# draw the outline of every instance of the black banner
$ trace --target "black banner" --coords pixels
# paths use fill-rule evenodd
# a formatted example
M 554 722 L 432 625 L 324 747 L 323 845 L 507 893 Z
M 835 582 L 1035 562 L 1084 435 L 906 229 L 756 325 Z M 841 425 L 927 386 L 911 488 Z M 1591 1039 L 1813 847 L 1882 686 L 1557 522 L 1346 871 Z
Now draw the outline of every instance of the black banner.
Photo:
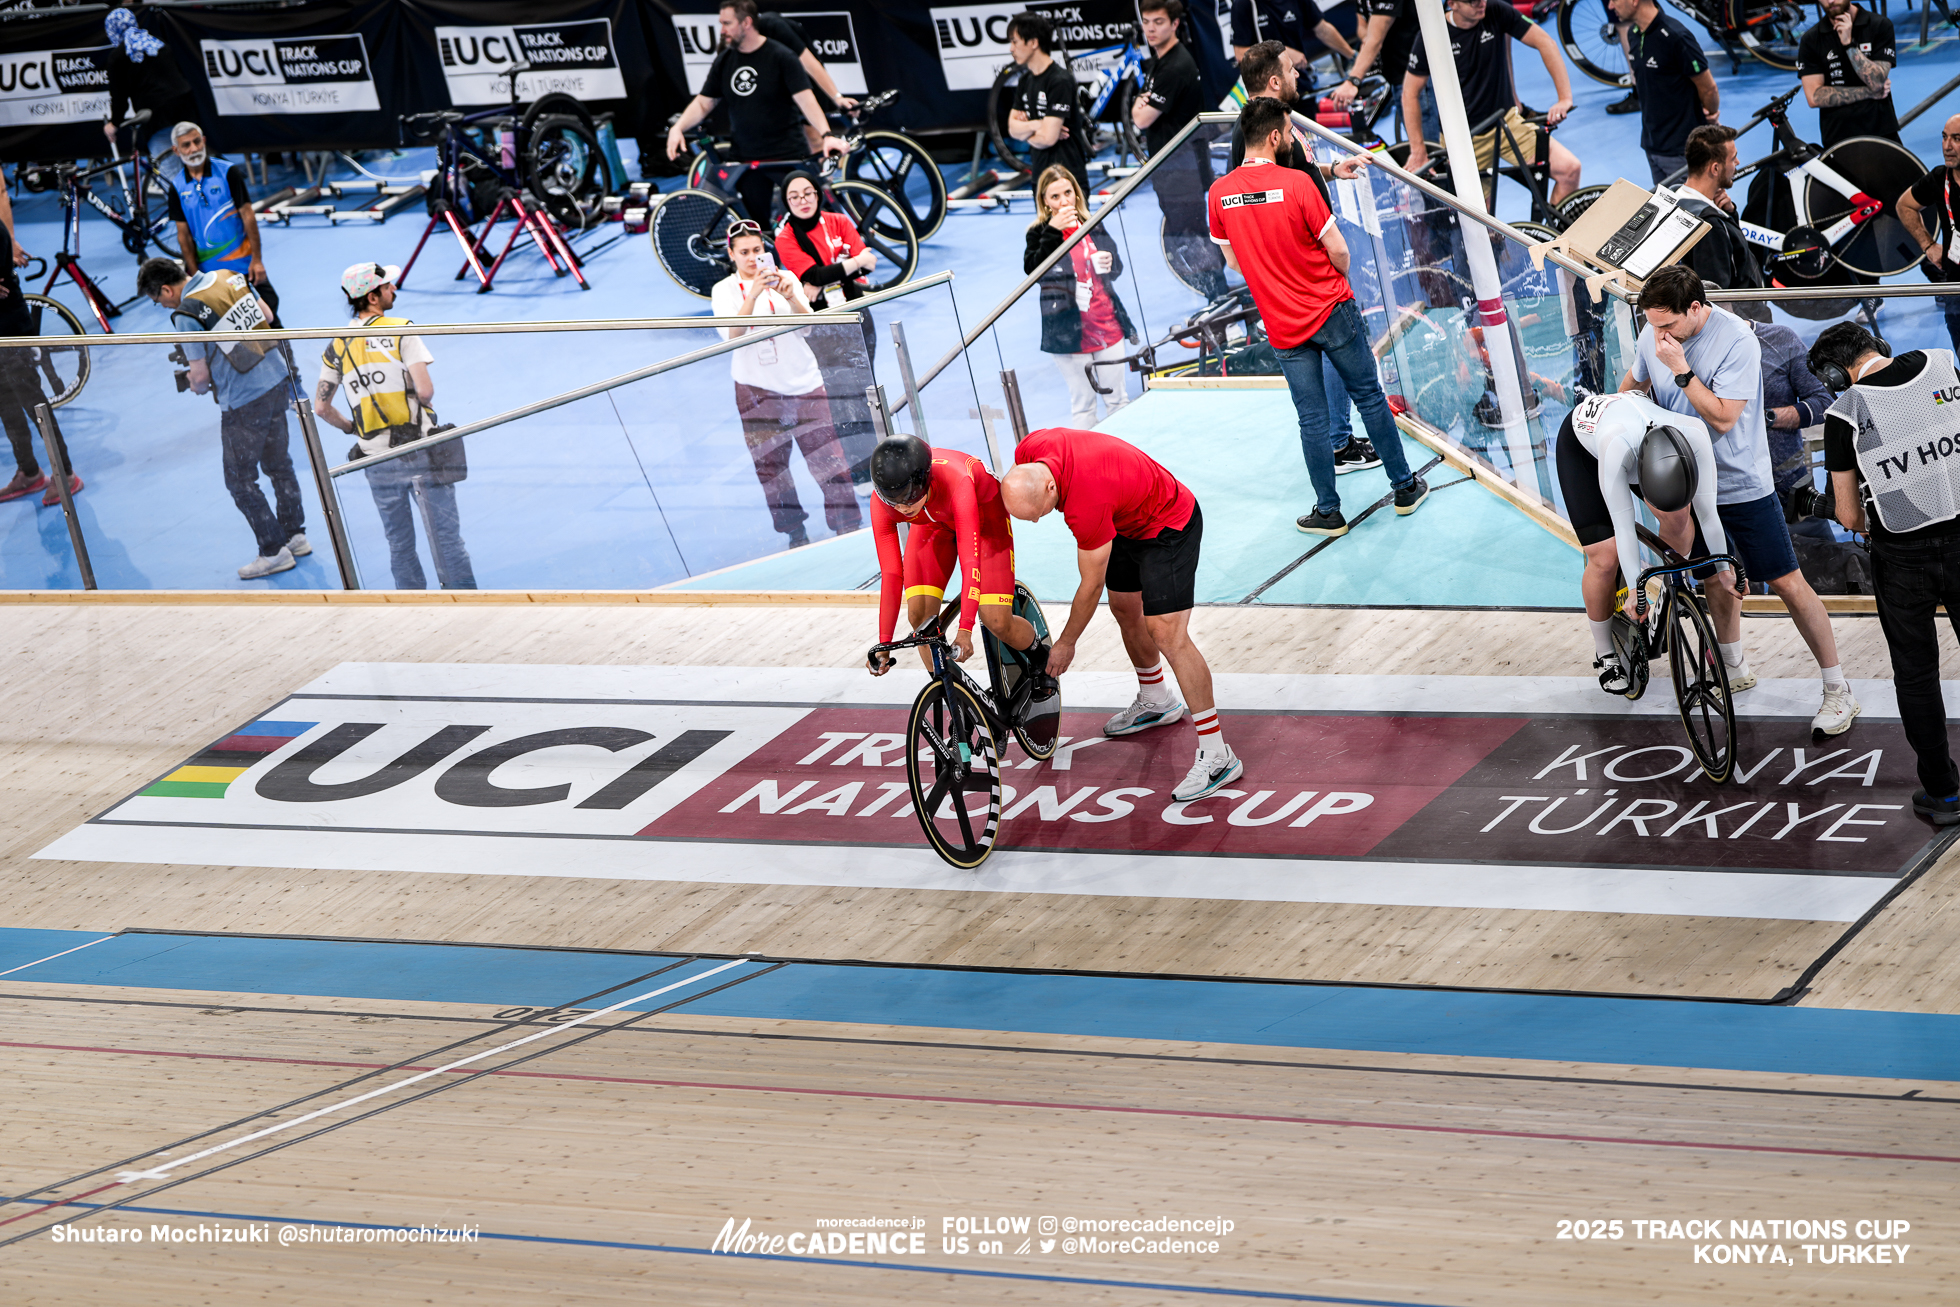
M 620 136 L 662 134 L 668 117 L 684 105 L 713 38 L 713 0 L 682 0 L 684 14 L 656 0 L 319 0 L 291 8 L 249 12 L 233 8 L 138 10 L 143 26 L 166 44 L 152 59 L 172 60 L 192 89 L 208 138 L 220 152 L 391 147 L 400 144 L 399 116 L 439 108 L 490 109 L 509 100 L 509 67 L 528 63 L 517 84 L 520 101 L 559 91 L 614 115 Z M 992 67 L 1005 60 L 1004 25 L 1024 4 L 938 5 L 911 0 L 798 0 L 781 8 L 809 19 L 806 29 L 848 94 L 896 87 L 901 101 L 879 124 L 919 132 L 982 126 Z M 12 162 L 103 156 L 112 57 L 101 13 L 72 15 L 57 11 L 0 25 L 0 158 Z M 1134 17 L 1133 0 L 1034 0 L 1033 6 L 1054 17 L 1072 53 L 1117 42 Z M 1221 98 L 1231 83 L 1229 64 L 1210 5 L 1190 11 L 1185 23 L 1206 76 L 1207 100 Z

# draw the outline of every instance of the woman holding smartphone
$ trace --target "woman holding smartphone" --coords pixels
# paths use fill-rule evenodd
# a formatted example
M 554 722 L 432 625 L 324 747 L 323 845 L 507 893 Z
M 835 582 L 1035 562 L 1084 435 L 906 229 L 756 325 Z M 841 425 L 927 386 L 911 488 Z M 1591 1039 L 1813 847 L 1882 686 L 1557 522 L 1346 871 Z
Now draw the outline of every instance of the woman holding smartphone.
M 1041 351 L 1054 354 L 1071 396 L 1071 427 L 1092 428 L 1097 420 L 1097 399 L 1102 399 L 1106 417 L 1127 403 L 1125 368 L 1107 361 L 1121 357 L 1125 341 L 1136 339 L 1135 330 L 1109 279 L 1121 273 L 1121 264 L 1113 248 L 1102 245 L 1093 234 L 1079 243 L 1041 279 L 1040 296 L 1042 319 Z M 1073 173 L 1058 164 L 1043 171 L 1036 187 L 1037 219 L 1028 229 L 1023 272 L 1032 274 L 1087 218 L 1087 206 Z
M 791 548 L 809 543 L 804 511 L 790 473 L 791 443 L 802 450 L 809 472 L 823 492 L 826 522 L 835 534 L 860 529 L 862 514 L 836 434 L 820 369 L 801 329 L 773 335 L 732 352 L 731 369 L 744 436 L 776 530 L 785 535 Z M 728 249 L 736 271 L 713 287 L 713 313 L 720 318 L 809 314 L 812 310 L 797 278 L 776 268 L 757 222 L 739 220 L 728 228 Z M 747 335 L 752 328 L 732 325 L 717 327 L 725 340 Z M 850 330 L 848 323 L 819 329 Z

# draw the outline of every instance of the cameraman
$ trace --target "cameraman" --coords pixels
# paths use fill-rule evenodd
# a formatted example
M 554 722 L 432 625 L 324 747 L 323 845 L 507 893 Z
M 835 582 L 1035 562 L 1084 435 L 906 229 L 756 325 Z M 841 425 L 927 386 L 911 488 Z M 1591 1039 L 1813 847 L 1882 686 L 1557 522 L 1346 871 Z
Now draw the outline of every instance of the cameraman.
M 1891 658 L 1902 726 L 1917 756 L 1921 790 L 1913 796 L 1913 808 L 1939 826 L 1960 824 L 1960 777 L 1948 748 L 1935 610 L 1941 603 L 1960 633 L 1960 455 L 1940 451 L 1953 446 L 1950 425 L 1938 425 L 1941 400 L 1960 387 L 1952 353 L 1945 350 L 1911 351 L 1895 359 L 1884 356 L 1885 343 L 1852 322 L 1828 326 L 1808 352 L 1810 367 L 1839 397 L 1826 414 L 1824 441 L 1837 519 L 1847 530 L 1869 533 L 1877 610 Z
M 224 483 L 257 539 L 258 555 L 237 570 L 240 579 L 256 579 L 296 567 L 296 557 L 312 552 L 304 533 L 304 511 L 290 450 L 286 409 L 290 371 L 279 350 L 261 341 L 224 342 L 223 333 L 268 329 L 271 313 L 241 273 L 213 269 L 189 277 L 175 260 L 154 257 L 139 268 L 138 289 L 141 294 L 171 311 L 175 330 L 220 333 L 213 343 L 188 342 L 180 348 L 189 368 L 179 387 L 201 395 L 215 391 L 220 410 Z M 272 484 L 277 502 L 276 516 L 259 485 L 261 469 Z

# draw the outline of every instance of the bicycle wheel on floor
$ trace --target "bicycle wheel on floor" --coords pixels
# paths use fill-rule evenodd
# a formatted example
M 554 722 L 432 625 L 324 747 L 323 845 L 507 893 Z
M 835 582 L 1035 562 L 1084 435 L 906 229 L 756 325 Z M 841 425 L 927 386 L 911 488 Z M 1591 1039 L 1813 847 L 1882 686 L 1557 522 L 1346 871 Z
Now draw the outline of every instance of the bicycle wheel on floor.
M 987 122 L 989 141 L 996 156 L 1003 166 L 1032 180 L 1031 148 L 1026 142 L 1013 139 L 1008 132 L 1008 124 L 1015 102 L 1023 69 L 1018 65 L 1010 63 L 997 74 L 988 97 Z
M 915 814 L 932 848 L 949 864 L 966 870 L 978 867 L 992 852 L 1001 812 L 1000 752 L 986 714 L 963 684 L 953 683 L 949 697 L 945 682 L 936 680 L 924 687 L 913 706 L 907 737 L 907 771 Z M 975 798 L 985 796 L 985 807 L 975 807 Z
M 85 336 L 83 324 L 76 314 L 58 301 L 40 294 L 25 294 L 24 300 L 43 343 L 30 351 L 33 367 L 43 391 L 52 407 L 60 407 L 74 398 L 87 383 L 91 371 L 90 348 L 81 342 Z
M 714 285 L 733 272 L 726 251 L 726 230 L 736 216 L 730 201 L 710 191 L 683 188 L 670 193 L 654 211 L 649 227 L 654 251 L 664 269 L 684 289 L 701 298 L 710 299 Z
M 863 135 L 863 149 L 850 155 L 845 167 L 846 178 L 874 185 L 888 192 L 903 205 L 920 241 L 930 239 L 939 229 L 947 213 L 947 188 L 943 173 L 920 144 L 899 132 L 869 131 Z
M 1915 155 L 1893 140 L 1874 137 L 1853 137 L 1826 149 L 1818 161 L 1885 205 L 1885 211 L 1860 226 L 1851 237 L 1832 249 L 1838 261 L 1853 273 L 1884 278 L 1911 270 L 1923 260 L 1923 251 L 1897 216 L 1897 200 L 1927 172 Z M 1851 200 L 1813 178 L 1804 178 L 1806 204 L 1813 227 L 1825 229 L 1851 210 Z
M 1708 779 L 1719 784 L 1730 778 L 1736 746 L 1736 731 L 1732 699 L 1726 671 L 1703 599 L 1690 593 L 1677 595 L 1669 605 L 1666 621 L 1669 665 L 1681 720 L 1697 762 Z
M 1611 86 L 1620 87 L 1631 85 L 1626 53 L 1620 44 L 1616 21 L 1604 0 L 1561 0 L 1557 20 L 1559 41 L 1567 56 L 1591 79 Z
M 875 292 L 908 282 L 918 267 L 920 239 L 904 207 L 881 187 L 847 180 L 832 183 L 826 188 L 828 196 L 853 223 L 867 246 L 876 252 L 880 260 L 867 287 Z

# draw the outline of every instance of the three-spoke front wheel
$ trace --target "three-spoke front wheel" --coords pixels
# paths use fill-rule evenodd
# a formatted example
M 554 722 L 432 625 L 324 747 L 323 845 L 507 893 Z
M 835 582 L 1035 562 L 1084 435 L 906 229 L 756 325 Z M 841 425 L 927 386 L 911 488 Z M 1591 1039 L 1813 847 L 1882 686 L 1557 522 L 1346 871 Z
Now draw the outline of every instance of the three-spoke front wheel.
M 1733 702 L 1726 671 L 1705 606 L 1699 598 L 1689 593 L 1677 593 L 1667 615 L 1667 651 L 1680 717 L 1691 748 L 1705 775 L 1718 785 L 1731 776 L 1736 746 L 1736 731 Z
M 907 737 L 907 768 L 913 807 L 927 839 L 945 862 L 962 869 L 976 869 L 992 853 L 1001 813 L 1000 749 L 986 714 L 964 685 L 936 680 L 923 689 L 913 705 Z

